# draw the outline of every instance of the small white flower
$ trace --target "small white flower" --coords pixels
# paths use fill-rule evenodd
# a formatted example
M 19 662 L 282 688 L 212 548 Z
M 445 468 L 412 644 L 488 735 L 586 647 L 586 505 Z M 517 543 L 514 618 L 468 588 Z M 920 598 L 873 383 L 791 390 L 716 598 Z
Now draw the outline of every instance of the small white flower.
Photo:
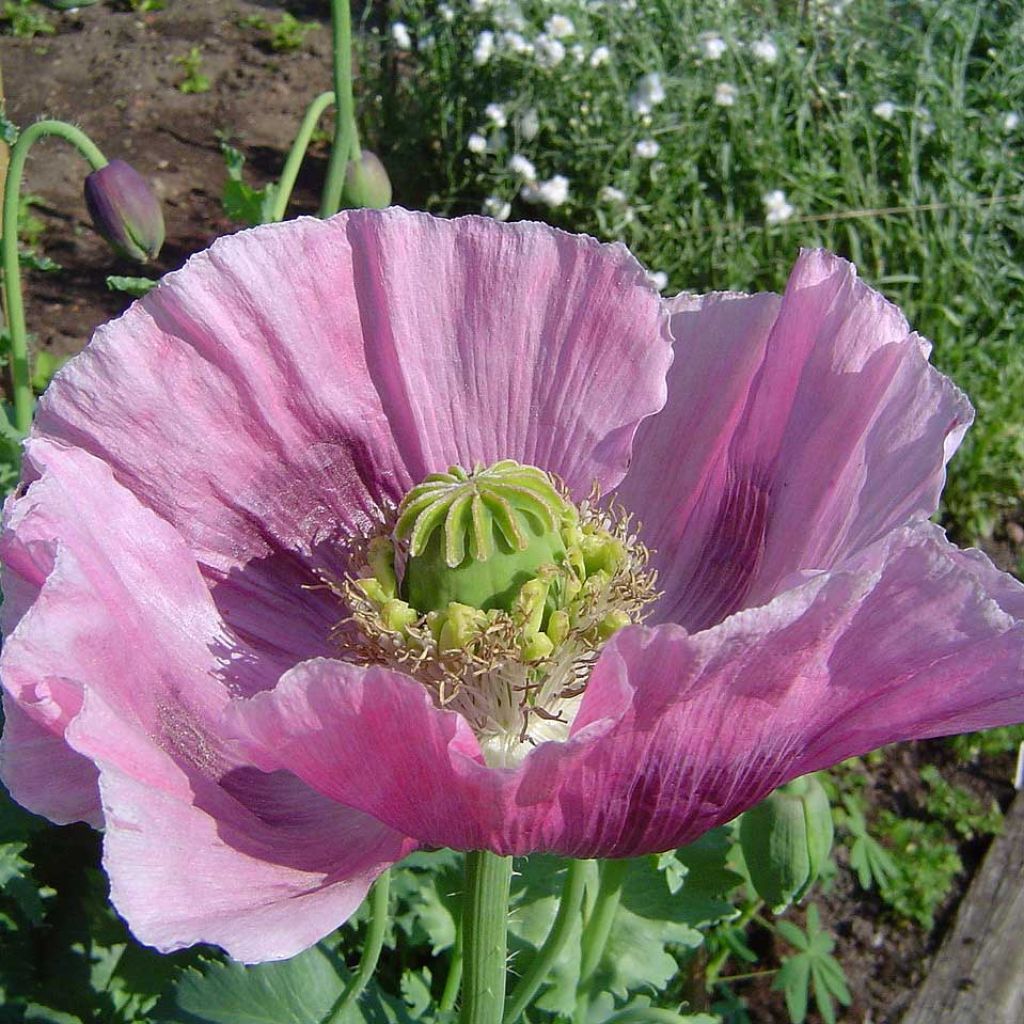
M 510 158 L 508 166 L 510 171 L 518 175 L 522 178 L 531 181 L 536 179 L 536 170 L 534 165 L 527 157 L 517 153 Z
M 420 37 L 417 46 L 418 51 L 426 53 L 433 50 L 436 46 L 436 37 L 433 35 L 427 35 Z
M 646 273 L 648 278 L 658 291 L 662 291 L 667 287 L 668 281 L 668 275 L 663 271 L 650 271 Z
M 482 13 L 488 9 L 491 4 L 491 0 L 470 0 L 469 6 L 472 13 Z
M 1021 125 L 1021 118 L 1019 114 L 1015 112 L 1007 112 L 1002 119 L 1002 130 L 1006 133 L 1010 133 L 1016 130 Z
M 889 100 L 885 100 L 876 104 L 873 108 L 873 114 L 884 121 L 891 121 L 896 113 L 897 109 L 896 104 Z
M 560 14 L 555 14 L 545 22 L 545 28 L 547 33 L 552 37 L 558 39 L 569 38 L 575 34 L 575 27 L 570 18 Z
M 739 94 L 739 90 L 734 84 L 726 82 L 716 84 L 714 95 L 714 104 L 724 107 L 731 107 L 735 104 Z
M 507 119 L 506 112 L 503 106 L 497 103 L 491 102 L 485 108 L 485 114 L 490 121 L 498 128 L 504 128 L 507 124 Z
M 502 46 L 509 51 L 519 54 L 531 54 L 533 51 L 533 46 L 521 33 L 514 31 L 508 30 L 503 32 L 500 38 Z
M 564 60 L 566 53 L 565 46 L 558 40 L 541 33 L 534 41 L 534 53 L 537 64 L 542 68 L 549 69 L 556 67 Z
M 486 137 L 479 133 L 472 133 L 467 140 L 467 147 L 472 153 L 481 154 L 487 151 L 488 145 Z
M 565 203 L 569 193 L 569 180 L 561 175 L 555 175 L 551 179 L 538 183 L 529 182 L 523 186 L 520 192 L 521 197 L 527 202 L 535 204 L 542 204 L 555 208 Z
M 493 196 L 486 197 L 481 211 L 497 220 L 502 221 L 506 221 L 511 213 L 511 204 L 497 196 Z
M 480 65 L 486 64 L 494 52 L 494 33 L 489 30 L 484 30 L 479 33 L 475 42 L 473 53 L 473 60 L 475 64 Z
M 536 109 L 531 107 L 524 110 L 517 115 L 515 119 L 516 128 L 521 138 L 525 141 L 529 142 L 536 138 L 540 129 L 540 123 L 539 114 Z
M 766 36 L 751 44 L 750 49 L 753 56 L 758 60 L 768 64 L 775 63 L 779 55 L 778 47 L 770 37 Z
M 396 21 L 391 26 L 391 38 L 396 48 L 400 50 L 410 50 L 412 47 L 412 40 L 407 27 L 402 21 Z
M 649 114 L 654 107 L 664 101 L 667 96 L 659 73 L 651 72 L 641 77 L 630 97 L 629 103 L 633 112 L 640 115 Z
M 775 224 L 782 223 L 790 219 L 796 212 L 794 207 L 787 201 L 785 193 L 781 190 L 774 190 L 762 195 L 762 201 L 766 214 L 765 219 L 767 224 Z
M 518 3 L 500 3 L 493 11 L 492 15 L 495 25 L 500 29 L 522 32 L 526 27 L 526 22 Z
M 613 186 L 605 186 L 600 189 L 598 196 L 599 200 L 603 202 L 615 204 L 625 203 L 628 197 L 625 192 Z
M 716 33 L 703 33 L 698 39 L 698 44 L 701 53 L 704 58 L 711 61 L 715 61 L 720 60 L 728 49 L 727 45 L 724 39 Z
M 452 7 L 447 4 L 440 4 L 437 10 L 442 20 L 450 24 L 455 18 L 455 13 Z
M 660 144 L 653 139 L 647 138 L 638 141 L 634 148 L 635 155 L 644 159 L 652 159 L 657 156 L 660 151 Z
M 583 46 L 579 44 L 575 44 L 570 48 L 569 52 L 575 63 L 582 64 L 586 57 L 586 52 Z
M 589 63 L 592 68 L 597 68 L 609 62 L 611 55 L 611 50 L 606 46 L 602 45 L 595 48 L 590 55 Z

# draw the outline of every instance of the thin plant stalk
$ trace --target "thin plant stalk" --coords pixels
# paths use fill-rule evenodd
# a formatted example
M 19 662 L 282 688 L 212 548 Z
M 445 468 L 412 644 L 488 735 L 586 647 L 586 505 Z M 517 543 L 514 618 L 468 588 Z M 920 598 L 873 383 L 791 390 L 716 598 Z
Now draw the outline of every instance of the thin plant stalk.
M 298 173 L 310 143 L 311 137 L 326 109 L 335 103 L 335 91 L 325 91 L 313 99 L 306 111 L 283 168 L 276 192 L 270 219 L 275 223 L 283 220 L 297 179 Z
M 109 163 L 102 152 L 83 131 L 68 123 L 56 120 L 41 120 L 23 130 L 11 149 L 4 190 L 2 214 L 2 261 L 4 280 L 4 298 L 10 347 L 11 377 L 15 430 L 23 434 L 31 427 L 33 398 L 30 380 L 27 343 L 18 249 L 18 223 L 21 183 L 28 153 L 32 145 L 41 138 L 48 136 L 58 137 L 74 146 L 96 171 Z
M 330 217 L 340 208 L 345 175 L 349 161 L 358 159 L 360 147 L 355 121 L 352 85 L 352 59 L 351 16 L 349 0 L 331 0 L 332 24 L 333 82 L 336 100 L 335 115 L 335 129 L 320 208 L 320 217 Z
M 511 996 L 505 1012 L 503 1024 L 515 1024 L 548 974 L 564 948 L 581 911 L 589 861 L 572 859 L 569 863 L 557 913 L 548 936 L 520 979 Z
M 508 901 L 513 858 L 499 856 L 488 851 L 472 851 L 466 854 L 465 887 L 463 899 L 463 967 L 460 1024 L 502 1024 L 506 981 L 507 930 Z
M 463 970 L 463 953 L 462 930 L 461 926 L 457 928 L 455 942 L 444 988 L 438 1006 L 438 1011 L 449 1011 L 453 1009 L 460 990 Z
M 369 895 L 370 913 L 369 924 L 360 962 L 353 976 L 323 1024 L 340 1024 L 346 1012 L 356 1004 L 370 980 L 376 968 L 382 949 L 388 921 L 390 882 L 390 871 L 385 871 L 375 882 Z
M 584 1024 L 590 1004 L 590 990 L 593 979 L 605 951 L 616 912 L 620 903 L 622 887 L 628 867 L 628 860 L 606 860 L 601 864 L 598 893 L 582 935 L 580 977 L 577 989 L 577 998 L 574 1024 Z

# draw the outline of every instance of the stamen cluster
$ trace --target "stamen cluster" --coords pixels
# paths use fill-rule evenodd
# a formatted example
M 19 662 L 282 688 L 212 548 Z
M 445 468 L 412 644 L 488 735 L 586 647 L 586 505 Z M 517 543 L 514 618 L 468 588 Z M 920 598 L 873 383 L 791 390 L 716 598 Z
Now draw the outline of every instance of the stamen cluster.
M 575 507 L 562 485 L 540 470 L 507 460 L 469 474 L 459 466 L 428 478 L 407 494 L 390 523 L 352 554 L 357 573 L 335 586 L 350 612 L 332 634 L 347 656 L 363 663 L 394 666 L 430 688 L 438 705 L 458 711 L 474 728 L 489 763 L 513 764 L 538 740 L 565 738 L 600 648 L 619 628 L 642 620 L 645 606 L 655 597 L 655 574 L 648 566 L 648 552 L 631 530 L 631 519 L 618 508 L 599 505 L 597 495 Z

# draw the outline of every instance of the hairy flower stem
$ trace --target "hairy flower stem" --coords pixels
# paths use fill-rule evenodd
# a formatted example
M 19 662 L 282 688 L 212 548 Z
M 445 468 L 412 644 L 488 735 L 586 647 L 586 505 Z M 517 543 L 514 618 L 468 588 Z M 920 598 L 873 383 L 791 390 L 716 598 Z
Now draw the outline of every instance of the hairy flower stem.
M 590 861 L 572 860 L 569 864 L 557 913 L 549 934 L 524 973 L 512 994 L 504 1016 L 503 1024 L 515 1024 L 550 971 L 570 936 L 572 928 L 580 913 Z
M 335 132 L 321 202 L 320 217 L 329 217 L 338 211 L 348 162 L 359 158 L 360 146 L 355 122 L 352 86 L 351 19 L 349 0 L 331 0 L 333 63 L 333 82 L 336 101 Z
M 56 136 L 72 144 L 96 171 L 109 163 L 104 155 L 85 133 L 71 124 L 56 120 L 43 120 L 34 123 L 22 131 L 12 148 L 5 183 L 2 214 L 2 259 L 5 306 L 10 343 L 12 392 L 14 407 L 14 429 L 24 435 L 31 425 L 33 406 L 27 348 L 27 336 L 22 295 L 18 247 L 18 224 L 21 183 L 28 152 L 35 141 L 46 136 Z
M 390 871 L 385 871 L 374 884 L 369 894 L 370 918 L 362 955 L 357 969 L 343 992 L 325 1020 L 323 1024 L 340 1024 L 347 1010 L 355 1005 L 375 971 L 383 945 L 388 919 L 390 880 Z
M 325 91 L 313 99 L 306 111 L 283 168 L 275 196 L 270 218 L 274 223 L 283 220 L 294 188 L 298 173 L 316 127 L 327 108 L 335 103 L 335 92 Z
M 499 856 L 487 851 L 473 851 L 466 854 L 465 885 L 463 900 L 463 970 L 460 1024 L 502 1024 L 506 974 L 508 900 L 513 858 Z
M 619 859 L 601 862 L 599 888 L 590 916 L 584 927 L 582 939 L 580 978 L 578 984 L 574 1024 L 584 1024 L 590 1004 L 591 985 L 605 950 L 621 895 L 622 887 L 628 867 L 628 861 Z

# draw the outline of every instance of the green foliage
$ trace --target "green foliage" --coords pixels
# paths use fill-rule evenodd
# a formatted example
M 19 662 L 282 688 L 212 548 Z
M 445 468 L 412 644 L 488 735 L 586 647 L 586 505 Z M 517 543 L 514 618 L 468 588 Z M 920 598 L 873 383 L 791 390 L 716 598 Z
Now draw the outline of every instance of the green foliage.
M 1024 725 L 1016 725 L 952 737 L 948 741 L 957 757 L 961 760 L 974 763 L 983 758 L 990 758 L 1005 754 L 1016 754 L 1020 744 L 1024 742 Z
M 987 807 L 973 794 L 946 781 L 934 766 L 928 765 L 921 769 L 921 778 L 928 785 L 929 793 L 926 799 L 926 809 L 929 814 L 950 826 L 959 836 L 969 840 L 979 835 L 995 835 L 1002 829 L 1002 814 L 996 802 L 990 799 Z
M 254 188 L 245 183 L 243 176 L 245 158 L 240 151 L 222 140 L 221 147 L 228 176 L 222 197 L 222 204 L 226 214 L 233 220 L 248 225 L 256 225 L 269 222 L 272 218 L 273 205 L 276 199 L 277 187 L 276 183 L 270 183 L 259 189 Z
M 157 1009 L 156 1020 L 168 1024 L 306 1024 L 329 1019 L 332 1009 L 343 994 L 349 974 L 328 943 L 321 943 L 288 960 L 251 966 L 228 961 L 207 962 L 186 971 L 174 985 L 172 993 Z M 372 984 L 346 1019 L 353 1024 L 405 1024 L 412 1019 L 399 1001 L 382 995 Z
M 186 94 L 195 94 L 207 92 L 211 86 L 210 79 L 201 70 L 203 58 L 201 48 L 197 46 L 192 46 L 187 54 L 175 58 L 175 62 L 184 70 L 184 78 L 176 85 L 179 91 Z
M 801 1024 L 806 1019 L 809 997 L 813 993 L 815 1005 L 826 1024 L 835 1024 L 835 1001 L 845 1006 L 850 1005 L 851 997 L 841 966 L 832 954 L 836 944 L 827 932 L 821 930 L 818 908 L 813 903 L 807 908 L 806 933 L 789 921 L 779 921 L 775 928 L 798 952 L 785 958 L 772 987 L 784 993 L 788 1011 L 793 1024 Z
M 68 359 L 67 355 L 57 356 L 47 349 L 41 349 L 34 354 L 31 383 L 35 393 L 40 394 L 46 389 L 55 374 Z
M 108 275 L 105 280 L 109 290 L 125 293 L 138 298 L 146 294 L 156 286 L 158 282 L 150 278 L 129 276 Z
M 964 867 L 949 834 L 943 823 L 901 817 L 889 811 L 881 811 L 876 824 L 877 833 L 894 853 L 893 862 L 895 870 L 891 877 L 879 885 L 880 894 L 898 916 L 915 921 L 927 930 L 933 928 L 935 911 L 948 896 L 954 879 Z
M 301 49 L 307 34 L 318 27 L 317 22 L 302 22 L 285 10 L 276 22 L 257 14 L 244 17 L 239 23 L 244 27 L 253 28 L 263 33 L 266 44 L 275 52 L 293 52 Z
M 852 794 L 844 794 L 842 812 L 837 815 L 837 824 L 848 833 L 850 867 L 856 872 L 860 885 L 866 889 L 873 887 L 884 888 L 896 877 L 897 869 L 892 856 L 869 832 L 862 804 Z
M 55 33 L 55 28 L 48 18 L 38 9 L 33 0 L 5 0 L 0 11 L 0 24 L 4 33 L 21 38 L 32 38 L 38 35 L 49 35 Z

